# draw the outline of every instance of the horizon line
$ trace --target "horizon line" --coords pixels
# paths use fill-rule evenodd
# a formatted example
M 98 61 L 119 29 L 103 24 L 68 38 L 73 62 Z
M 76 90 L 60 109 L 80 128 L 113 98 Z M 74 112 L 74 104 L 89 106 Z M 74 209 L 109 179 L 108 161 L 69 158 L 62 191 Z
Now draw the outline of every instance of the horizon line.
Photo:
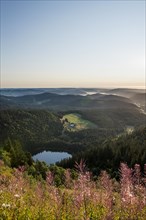
M 67 86 L 63 87 L 0 87 L 0 89 L 99 89 L 97 88 L 104 89 L 146 89 L 146 86 L 125 86 L 127 87 L 121 86 L 116 86 L 118 87 L 110 86 L 106 86 L 108 87 L 104 86 L 92 87 L 93 86 L 89 87 L 91 86 L 86 87 L 78 86 L 76 87 Z

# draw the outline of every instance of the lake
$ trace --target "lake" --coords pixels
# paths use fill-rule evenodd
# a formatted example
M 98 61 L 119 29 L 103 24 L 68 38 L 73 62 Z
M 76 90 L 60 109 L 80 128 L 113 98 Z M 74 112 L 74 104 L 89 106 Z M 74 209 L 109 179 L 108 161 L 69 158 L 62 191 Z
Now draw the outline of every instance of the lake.
M 33 156 L 33 159 L 36 160 L 43 161 L 47 163 L 49 166 L 49 164 L 53 164 L 62 160 L 63 159 L 67 158 L 72 157 L 72 155 L 65 152 L 54 152 L 48 151 L 44 151 L 42 152 L 37 154 Z

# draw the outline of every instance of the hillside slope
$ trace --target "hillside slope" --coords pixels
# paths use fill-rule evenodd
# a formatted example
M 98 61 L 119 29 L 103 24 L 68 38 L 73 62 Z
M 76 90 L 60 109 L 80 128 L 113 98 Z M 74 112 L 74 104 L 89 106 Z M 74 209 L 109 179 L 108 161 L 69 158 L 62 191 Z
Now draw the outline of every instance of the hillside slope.
M 58 164 L 66 168 L 71 167 L 73 167 L 74 162 L 76 161 L 80 161 L 82 158 L 85 162 L 86 160 L 87 167 L 91 169 L 97 174 L 99 174 L 101 170 L 102 170 L 106 169 L 113 177 L 117 177 L 118 173 L 118 169 L 120 165 L 120 161 L 121 162 L 127 163 L 130 167 L 134 166 L 134 164 L 138 163 L 143 167 L 146 161 L 146 127 L 141 126 L 143 127 L 138 128 L 131 134 L 125 134 L 118 137 L 118 136 L 114 138 L 109 138 L 101 143 L 89 148 L 85 151 L 84 152 L 80 152 L 72 157 L 72 158 L 64 160 Z
M 0 143 L 3 143 L 8 137 L 12 139 L 17 139 L 21 141 L 24 145 L 26 147 L 32 143 L 33 144 L 41 144 L 46 142 L 57 138 L 62 132 L 62 128 L 63 130 L 62 124 L 58 115 L 44 110 L 1 110 L 0 115 L 0 132 L 1 134 L 0 139 Z
M 111 108 L 115 108 L 115 106 L 118 106 L 123 108 L 127 108 L 134 107 L 131 102 L 132 101 L 127 98 L 113 95 L 106 95 L 100 94 L 83 96 L 79 95 L 60 95 L 52 93 L 41 93 L 43 94 L 30 95 L 26 95 L 19 97 L 6 96 L 2 96 L 0 97 L 1 109 L 15 108 L 28 109 L 47 109 L 60 111 L 61 110 L 83 109 L 96 108 L 100 109 Z

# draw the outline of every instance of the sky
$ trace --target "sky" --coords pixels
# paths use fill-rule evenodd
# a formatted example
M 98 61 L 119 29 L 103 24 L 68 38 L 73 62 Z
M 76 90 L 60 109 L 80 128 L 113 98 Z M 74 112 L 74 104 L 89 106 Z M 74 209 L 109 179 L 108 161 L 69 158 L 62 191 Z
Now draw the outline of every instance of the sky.
M 116 0 L 112 1 L 108 0 L 100 1 L 37 1 L 13 1 L 1 0 L 1 88 L 15 88 L 40 87 L 40 88 L 67 87 L 141 87 L 145 86 L 145 0 L 132 1 Z

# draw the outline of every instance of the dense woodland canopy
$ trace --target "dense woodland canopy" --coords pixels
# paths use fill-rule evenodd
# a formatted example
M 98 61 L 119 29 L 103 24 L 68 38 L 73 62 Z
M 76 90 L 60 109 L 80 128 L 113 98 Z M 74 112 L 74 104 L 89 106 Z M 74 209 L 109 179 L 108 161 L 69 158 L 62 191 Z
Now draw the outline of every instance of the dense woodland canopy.
M 75 162 L 84 159 L 88 168 L 88 169 L 92 170 L 94 174 L 98 176 L 101 170 L 106 170 L 110 173 L 112 177 L 118 178 L 118 169 L 121 162 L 127 163 L 131 167 L 138 163 L 143 167 L 146 161 L 146 152 L 145 148 L 146 144 L 146 127 L 142 126 L 131 133 L 130 134 L 124 133 L 120 135 L 115 135 L 113 131 L 110 131 L 108 134 L 100 135 L 100 131 L 103 134 L 103 130 L 99 131 L 100 139 L 96 138 L 94 131 L 93 133 L 88 130 L 78 132 L 78 136 L 75 132 L 67 132 L 68 136 L 65 136 L 65 140 L 59 138 L 48 142 L 42 145 L 42 149 L 56 150 L 65 150 L 72 153 L 72 158 L 66 159 L 57 164 L 60 166 L 67 168 L 74 168 Z M 3 158 L 9 165 L 13 167 L 17 167 L 20 165 L 32 165 L 33 161 L 29 152 L 24 152 L 27 150 L 31 152 L 31 144 L 28 149 L 24 147 L 21 142 L 20 139 L 13 139 L 9 137 L 9 138 L 4 141 L 1 148 L 1 153 Z M 35 146 L 38 147 L 34 152 L 40 151 L 39 144 Z M 75 141 L 72 143 L 68 142 L 71 140 Z
M 95 144 L 95 146 L 90 148 L 88 147 L 85 151 L 79 152 L 71 158 L 67 159 L 65 159 L 61 162 L 58 164 L 60 165 L 67 168 L 68 167 L 73 167 L 75 162 L 75 161 L 79 161 L 82 157 L 86 162 L 87 166 L 96 174 L 99 174 L 101 170 L 106 170 L 114 177 L 118 177 L 118 169 L 121 161 L 122 162 L 126 163 L 131 167 L 135 166 L 134 165 L 134 164 L 138 163 L 143 167 L 146 162 L 146 127 L 140 127 L 131 134 L 124 134 L 118 137 L 109 138 L 106 140 L 100 143 Z

